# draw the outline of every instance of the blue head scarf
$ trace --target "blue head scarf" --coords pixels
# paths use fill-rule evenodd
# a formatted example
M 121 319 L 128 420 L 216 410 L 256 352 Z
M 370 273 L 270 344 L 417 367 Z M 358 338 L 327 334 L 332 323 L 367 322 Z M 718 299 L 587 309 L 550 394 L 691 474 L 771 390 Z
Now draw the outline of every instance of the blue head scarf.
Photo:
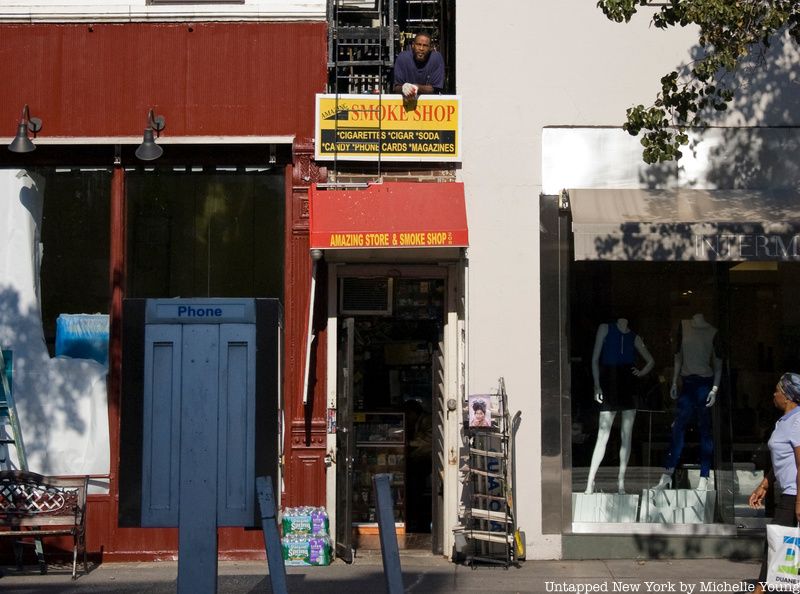
M 785 396 L 790 400 L 796 403 L 800 404 L 800 374 L 788 372 L 782 375 L 778 383 Z

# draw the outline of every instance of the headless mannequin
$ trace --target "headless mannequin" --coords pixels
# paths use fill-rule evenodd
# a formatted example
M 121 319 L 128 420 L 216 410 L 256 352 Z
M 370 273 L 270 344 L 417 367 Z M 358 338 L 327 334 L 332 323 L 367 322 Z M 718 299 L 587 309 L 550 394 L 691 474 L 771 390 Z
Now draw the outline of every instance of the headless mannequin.
M 707 322 L 702 313 L 694 314 L 691 320 L 682 320 L 682 328 L 693 329 L 705 334 L 704 340 L 706 349 L 711 353 L 711 364 L 710 368 L 713 373 L 713 383 L 705 396 L 705 408 L 711 408 L 715 403 L 722 372 L 722 360 L 717 354 L 714 342 L 716 338 L 716 329 Z M 672 475 L 682 448 L 682 437 L 678 436 L 676 432 L 682 433 L 684 424 L 677 419 L 673 424 L 673 437 L 667 464 L 658 484 L 652 488 L 657 489 L 670 488 L 672 483 Z M 691 378 L 696 378 L 695 371 L 692 367 L 698 362 L 684 361 L 686 336 L 682 330 L 682 344 L 679 345 L 680 349 L 674 356 L 674 370 L 670 395 L 673 400 L 679 399 L 678 382 L 678 377 Z M 701 466 L 701 475 L 697 489 L 703 491 L 708 489 L 708 470 Z M 705 434 L 705 438 L 710 439 L 709 429 L 701 429 L 701 443 Z M 684 379 L 684 390 L 686 383 L 689 379 Z M 679 416 L 682 409 L 679 402 Z M 710 451 L 705 455 L 710 458 Z M 680 440 L 679 446 L 675 443 Z M 701 457 L 703 448 L 701 444 Z
M 604 456 L 610 432 L 617 410 L 600 410 L 598 435 L 593 454 L 585 493 L 590 494 L 594 492 L 594 485 L 595 477 Z M 621 428 L 620 464 L 618 478 L 618 493 L 624 493 L 624 478 L 630 454 L 632 430 L 636 410 L 631 403 L 631 408 L 622 408 Z M 594 381 L 594 400 L 602 405 L 609 395 L 604 395 L 601 380 L 600 358 L 606 339 L 609 335 L 609 324 L 600 324 L 597 331 L 592 360 L 592 373 Z M 634 335 L 633 346 L 645 361 L 645 366 L 640 369 L 631 364 L 629 371 L 632 376 L 639 377 L 646 375 L 654 365 L 654 361 L 639 335 Z M 627 335 L 631 334 L 627 319 L 619 318 L 615 325 L 614 334 Z

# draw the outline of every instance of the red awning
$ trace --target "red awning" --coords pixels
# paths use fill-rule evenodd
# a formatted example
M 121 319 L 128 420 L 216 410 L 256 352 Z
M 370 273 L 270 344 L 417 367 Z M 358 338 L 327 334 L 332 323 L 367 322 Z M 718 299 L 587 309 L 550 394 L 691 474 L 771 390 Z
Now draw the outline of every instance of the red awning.
M 310 247 L 319 249 L 406 248 L 435 247 L 468 247 L 468 233 L 463 183 L 454 182 L 440 183 L 402 183 L 388 182 L 369 186 L 365 189 L 325 190 L 312 186 L 309 192 L 310 226 Z

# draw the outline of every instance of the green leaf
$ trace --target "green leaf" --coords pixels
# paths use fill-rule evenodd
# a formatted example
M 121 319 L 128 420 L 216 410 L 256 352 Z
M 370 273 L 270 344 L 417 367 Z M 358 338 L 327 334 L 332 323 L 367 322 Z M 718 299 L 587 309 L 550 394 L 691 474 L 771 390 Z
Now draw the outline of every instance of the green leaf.
M 689 143 L 683 127 L 708 125 L 701 115 L 710 107 L 717 111 L 726 111 L 734 98 L 736 90 L 731 82 L 743 59 L 748 59 L 755 47 L 768 48 L 773 37 L 787 31 L 794 42 L 800 46 L 800 2 L 796 0 L 673 0 L 655 5 L 647 0 L 598 0 L 597 5 L 610 20 L 621 23 L 630 21 L 642 6 L 657 6 L 651 17 L 651 24 L 658 29 L 692 26 L 698 29 L 697 44 L 703 48 L 703 54 L 693 62 L 686 72 L 677 69 L 660 76 L 661 89 L 650 106 L 638 105 L 627 110 L 627 121 L 622 127 L 632 135 L 640 135 L 643 148 L 642 158 L 647 163 L 681 158 L 680 148 Z

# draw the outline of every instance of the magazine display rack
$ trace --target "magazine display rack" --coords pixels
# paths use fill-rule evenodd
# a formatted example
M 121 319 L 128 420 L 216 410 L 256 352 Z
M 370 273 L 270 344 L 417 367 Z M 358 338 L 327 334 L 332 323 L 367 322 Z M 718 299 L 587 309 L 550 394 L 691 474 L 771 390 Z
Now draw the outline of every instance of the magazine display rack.
M 459 530 L 467 542 L 465 563 L 474 566 L 480 563 L 498 564 L 507 567 L 522 557 L 522 544 L 516 525 L 513 492 L 513 431 L 519 419 L 519 412 L 510 420 L 504 380 L 500 378 L 497 394 L 470 396 L 468 400 L 468 418 L 465 431 L 468 445 L 467 463 L 462 467 L 464 486 L 464 526 Z

